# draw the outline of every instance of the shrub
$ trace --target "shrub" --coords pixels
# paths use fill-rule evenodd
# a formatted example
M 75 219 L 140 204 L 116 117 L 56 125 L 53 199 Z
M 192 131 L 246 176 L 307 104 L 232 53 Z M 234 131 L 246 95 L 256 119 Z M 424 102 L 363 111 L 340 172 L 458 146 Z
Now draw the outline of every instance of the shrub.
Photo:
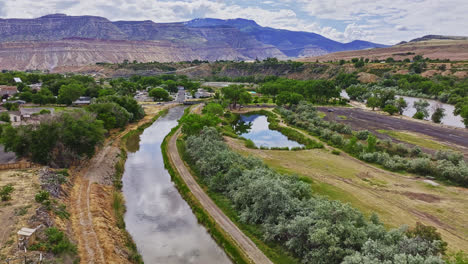
M 331 136 L 331 140 L 332 144 L 333 144 L 339 147 L 343 146 L 344 142 L 344 137 L 339 134 L 335 133 Z
M 41 190 L 40 192 L 35 195 L 35 201 L 39 203 L 43 203 L 44 201 L 49 200 L 50 194 L 48 191 Z
M 420 112 L 416 112 L 413 116 L 413 118 L 421 120 L 423 120 L 425 116 L 424 117 L 424 113 Z
M 245 146 L 248 148 L 255 149 L 257 148 L 255 144 L 252 140 L 248 139 L 246 139 L 245 142 Z
M 11 194 L 14 190 L 14 186 L 13 188 L 12 184 L 8 184 L 0 188 L 0 197 L 1 201 L 7 201 L 11 199 Z
M 392 115 L 396 113 L 398 113 L 398 108 L 395 106 L 391 104 L 387 104 L 383 109 L 383 111 L 387 112 L 388 114 Z
M 368 130 L 363 130 L 356 132 L 356 137 L 360 140 L 367 140 L 368 137 L 370 133 Z
M 332 152 L 332 154 L 336 155 L 340 155 L 341 152 L 339 150 L 333 149 Z
M 437 150 L 435 154 L 435 159 L 438 160 L 447 160 L 451 162 L 456 165 L 461 161 L 463 160 L 464 156 L 462 153 L 453 151 L 451 150 Z
M 410 172 L 414 172 L 422 175 L 426 175 L 433 174 L 434 170 L 434 169 L 430 160 L 431 159 L 425 158 L 414 158 L 416 159 L 409 160 L 408 165 L 409 165 L 408 169 Z

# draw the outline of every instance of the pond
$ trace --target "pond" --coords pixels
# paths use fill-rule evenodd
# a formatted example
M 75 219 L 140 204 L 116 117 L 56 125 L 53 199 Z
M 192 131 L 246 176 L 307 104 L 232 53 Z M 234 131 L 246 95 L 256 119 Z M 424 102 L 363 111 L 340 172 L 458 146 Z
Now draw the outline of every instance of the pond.
M 434 100 L 426 99 L 422 99 L 429 102 L 430 106 L 428 107 L 429 117 L 426 119 L 429 120 L 431 116 L 437 107 L 441 107 L 441 108 L 445 109 L 445 115 L 443 119 L 442 117 L 441 123 L 446 125 L 465 128 L 465 126 L 461 117 L 462 116 L 455 116 L 453 113 L 454 109 L 454 105 L 447 104 Z M 414 109 L 413 103 L 421 99 L 421 98 L 412 97 L 404 96 L 396 96 L 396 98 L 402 97 L 407 103 L 407 107 L 402 114 L 409 117 L 413 117 L 416 112 L 415 107 Z M 349 97 L 346 91 L 342 90 L 340 95 L 344 98 L 349 99 Z
M 287 147 L 291 149 L 295 147 L 304 147 L 304 145 L 298 143 L 298 142 L 290 140 L 284 135 L 278 131 L 273 130 L 269 129 L 269 123 L 266 116 L 262 115 L 241 115 L 238 121 L 232 126 L 238 135 L 248 139 L 252 140 L 257 147 L 276 148 L 276 147 L 281 148 Z
M 123 183 L 123 191 L 127 210 L 124 218 L 126 227 L 136 244 L 138 250 L 142 256 L 145 263 L 232 263 L 224 252 L 215 242 L 203 226 L 198 223 L 188 204 L 183 199 L 174 185 L 168 172 L 165 168 L 161 148 L 161 144 L 164 138 L 178 122 L 184 111 L 184 107 L 176 107 L 169 110 L 167 115 L 160 118 L 149 127 L 138 137 L 130 137 L 127 145 L 133 153 L 129 153 L 125 166 L 125 171 L 122 179 Z

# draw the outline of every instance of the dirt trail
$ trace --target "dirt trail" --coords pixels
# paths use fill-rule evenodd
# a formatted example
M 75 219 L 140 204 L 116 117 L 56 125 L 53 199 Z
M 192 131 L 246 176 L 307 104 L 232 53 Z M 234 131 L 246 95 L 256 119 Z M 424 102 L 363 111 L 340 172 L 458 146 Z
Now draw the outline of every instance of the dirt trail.
M 213 218 L 225 232 L 227 232 L 238 245 L 254 263 L 261 264 L 266 263 L 270 264 L 272 263 L 254 243 L 230 220 L 216 205 L 208 196 L 197 183 L 180 157 L 176 145 L 176 141 L 181 132 L 180 133 L 180 128 L 170 139 L 168 147 L 169 153 L 169 158 L 187 185 L 190 190 L 203 207 Z
M 75 238 L 78 243 L 78 252 L 82 263 L 129 263 L 125 250 L 125 238 L 121 231 L 118 229 L 113 211 L 112 204 L 114 188 L 113 185 L 113 179 L 115 171 L 115 164 L 118 162 L 120 153 L 120 139 L 130 131 L 149 121 L 158 113 L 165 108 L 171 107 L 173 105 L 167 105 L 163 106 L 150 106 L 144 110 L 148 113 L 143 120 L 136 124 L 131 124 L 123 131 L 118 131 L 107 138 L 103 147 L 100 148 L 93 158 L 83 165 L 81 169 L 73 170 L 74 178 L 73 186 L 70 193 L 69 202 L 71 225 Z

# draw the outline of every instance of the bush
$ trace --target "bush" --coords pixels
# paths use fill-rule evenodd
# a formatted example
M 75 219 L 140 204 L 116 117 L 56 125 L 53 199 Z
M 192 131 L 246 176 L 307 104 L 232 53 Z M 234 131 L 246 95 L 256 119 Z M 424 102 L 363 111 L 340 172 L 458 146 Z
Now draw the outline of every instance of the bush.
M 245 147 L 252 149 L 257 149 L 257 147 L 253 141 L 249 139 L 246 139 L 245 142 Z
M 399 112 L 397 107 L 391 104 L 387 104 L 383 109 L 383 111 L 387 112 L 388 114 L 392 115 Z
M 9 112 L 3 112 L 1 113 L 0 114 L 0 121 L 6 122 L 9 123 L 10 121 L 10 117 L 8 113 Z
M 11 194 L 14 190 L 14 186 L 13 188 L 12 184 L 8 184 L 0 188 L 0 197 L 1 201 L 7 201 L 11 199 Z
M 43 203 L 44 201 L 49 200 L 50 194 L 48 191 L 41 190 L 40 192 L 35 195 L 35 201 L 39 203 Z
M 425 116 L 424 117 L 424 113 L 420 112 L 416 112 L 413 116 L 413 118 L 421 120 L 423 120 Z
M 370 133 L 368 130 L 362 130 L 355 133 L 357 134 L 355 136 L 360 140 L 367 140 L 368 137 Z
M 344 142 L 344 138 L 340 134 L 334 133 L 331 137 L 331 141 L 333 145 L 340 147 L 343 146 Z
M 336 155 L 340 155 L 341 152 L 339 150 L 333 149 L 332 152 L 332 154 Z
M 414 158 L 416 159 L 409 160 L 408 165 L 409 165 L 408 170 L 411 172 L 417 173 L 423 175 L 427 175 L 434 174 L 434 169 L 430 160 L 431 159 L 425 158 Z
M 106 103 L 93 103 L 86 108 L 91 112 L 96 114 L 96 118 L 103 121 L 105 129 L 121 128 L 125 127 L 132 118 L 132 114 L 130 113 L 124 108 L 117 104 L 112 102 Z

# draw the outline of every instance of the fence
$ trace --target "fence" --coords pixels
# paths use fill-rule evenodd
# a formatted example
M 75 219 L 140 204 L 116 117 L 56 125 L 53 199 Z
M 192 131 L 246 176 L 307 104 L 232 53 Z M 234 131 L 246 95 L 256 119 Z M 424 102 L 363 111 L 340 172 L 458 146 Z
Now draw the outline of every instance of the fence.
M 0 164 L 0 170 L 21 169 L 25 169 L 34 167 L 34 164 L 33 164 L 29 162 L 16 162 L 18 163 L 14 163 Z

